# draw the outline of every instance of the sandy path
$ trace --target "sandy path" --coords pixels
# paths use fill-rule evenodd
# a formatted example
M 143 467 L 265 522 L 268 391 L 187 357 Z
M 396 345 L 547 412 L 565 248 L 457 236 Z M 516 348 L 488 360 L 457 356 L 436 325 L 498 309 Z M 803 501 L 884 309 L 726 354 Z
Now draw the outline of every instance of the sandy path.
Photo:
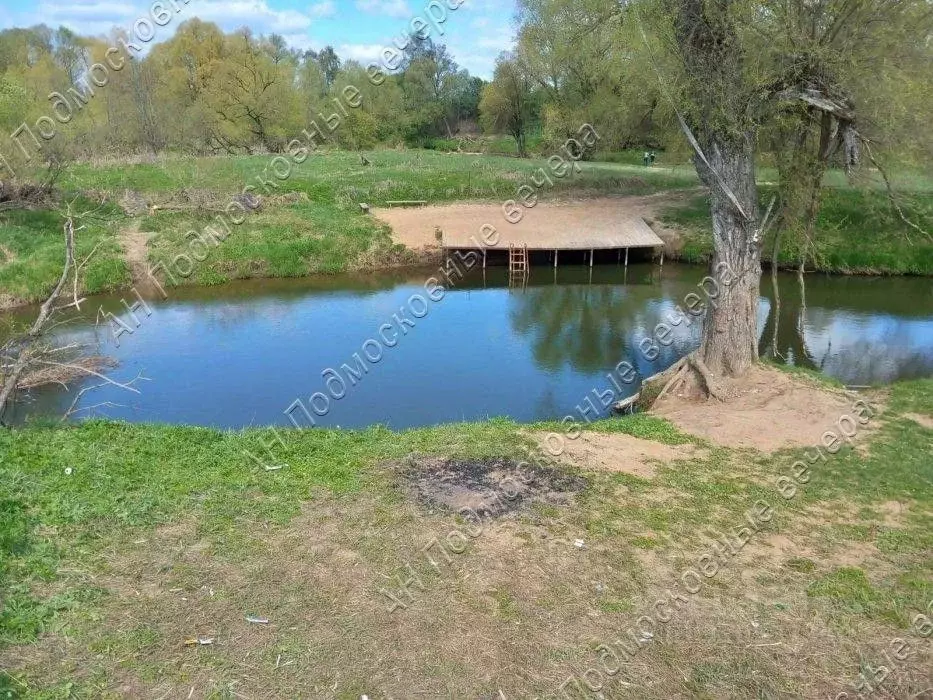
M 607 226 L 619 218 L 641 217 L 665 243 L 667 253 L 678 251 L 682 242 L 679 232 L 662 224 L 658 219 L 659 212 L 665 207 L 695 195 L 697 190 L 688 191 L 666 192 L 645 196 L 607 197 L 561 202 L 542 202 L 532 209 L 526 209 L 522 225 L 530 224 L 536 227 L 564 231 L 571 229 L 582 220 L 592 223 L 606 222 Z M 382 208 L 373 210 L 373 214 L 392 228 L 394 241 L 414 250 L 438 247 L 436 228 L 444 230 L 459 229 L 479 232 L 483 225 L 490 224 L 499 227 L 507 224 L 500 204 L 478 203 L 464 203 L 411 208 Z
M 140 220 L 136 219 L 128 226 L 120 231 L 118 238 L 124 250 L 125 259 L 131 271 L 133 281 L 137 282 L 146 278 L 149 234 L 140 230 Z

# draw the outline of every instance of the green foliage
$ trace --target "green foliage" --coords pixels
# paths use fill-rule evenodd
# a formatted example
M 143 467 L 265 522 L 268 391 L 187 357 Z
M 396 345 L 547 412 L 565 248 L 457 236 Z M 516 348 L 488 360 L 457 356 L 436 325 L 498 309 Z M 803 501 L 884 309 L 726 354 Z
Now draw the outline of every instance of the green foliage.
M 514 57 L 504 54 L 497 61 L 493 81 L 484 88 L 479 106 L 482 124 L 487 131 L 508 132 L 515 140 L 518 154 L 521 158 L 527 155 L 527 135 L 532 122 L 536 115 L 536 108 L 531 79 L 522 66 Z
M 813 246 L 804 247 L 790 235 L 783 240 L 778 261 L 780 266 L 794 269 L 799 266 L 801 256 L 805 254 L 807 269 L 848 274 L 894 274 L 933 275 L 933 243 L 906 226 L 891 206 L 887 195 L 876 181 L 873 188 L 825 187 L 822 196 L 823 203 L 816 225 L 816 234 Z M 662 215 L 665 222 L 682 230 L 685 243 L 678 255 L 687 262 L 707 262 L 712 252 L 712 241 L 709 205 L 706 197 L 698 196 L 683 205 L 670 208 Z M 925 188 L 909 192 L 900 204 L 906 215 L 928 229 L 933 228 L 933 194 L 927 189 L 928 181 L 910 183 Z M 762 255 L 764 263 L 771 263 L 775 235 L 784 231 L 780 228 L 765 238 Z M 762 206 L 767 206 L 772 194 L 766 187 L 761 193 Z
M 12 259 L 0 266 L 0 292 L 22 301 L 35 301 L 48 296 L 61 274 L 64 258 L 63 218 L 58 212 L 43 210 L 11 210 L 0 213 L 0 243 L 5 247 Z M 123 252 L 115 238 L 115 232 L 119 224 L 114 209 L 99 212 L 100 218 L 89 218 L 82 229 L 76 233 L 75 252 L 77 259 L 83 260 L 94 253 L 84 270 L 79 291 L 86 293 L 100 293 L 124 286 L 131 280 L 123 256 Z
M 98 92 L 67 124 L 55 125 L 60 135 L 42 147 L 44 157 L 57 150 L 66 156 L 89 158 L 169 151 L 199 154 L 224 153 L 286 152 L 288 143 L 299 136 L 315 123 L 330 143 L 357 150 L 406 138 L 414 141 L 460 132 L 461 122 L 475 123 L 483 81 L 458 68 L 447 48 L 428 39 L 412 39 L 399 71 L 374 82 L 361 64 L 342 60 L 330 45 L 318 52 L 291 50 L 281 35 L 255 36 L 247 29 L 225 34 L 217 25 L 195 18 L 183 21 L 171 38 L 154 46 L 146 56 L 127 61 L 127 70 L 111 71 L 106 90 Z M 7 132 L 48 112 L 48 94 L 76 83 L 86 62 L 105 62 L 110 44 L 105 40 L 80 37 L 64 28 L 54 32 L 42 26 L 0 31 L 0 126 Z M 327 124 L 336 115 L 340 125 Z

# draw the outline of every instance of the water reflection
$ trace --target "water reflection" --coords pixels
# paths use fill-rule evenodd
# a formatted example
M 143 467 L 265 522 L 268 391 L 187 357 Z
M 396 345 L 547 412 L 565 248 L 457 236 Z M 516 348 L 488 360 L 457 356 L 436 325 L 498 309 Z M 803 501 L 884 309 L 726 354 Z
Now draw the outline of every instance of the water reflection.
M 803 278 L 788 274 L 762 280 L 768 306 L 759 344 L 761 355 L 795 365 L 822 371 L 848 384 L 868 385 L 933 375 L 933 287 L 928 280 L 908 278 L 871 279 L 867 278 L 846 278 L 811 275 Z
M 318 424 L 353 427 L 384 423 L 396 428 L 505 415 L 524 420 L 560 417 L 574 410 L 592 390 L 607 387 L 605 376 L 620 361 L 629 360 L 646 377 L 668 366 L 699 343 L 699 322 L 676 324 L 670 346 L 661 346 L 659 355 L 645 354 L 644 340 L 654 336 L 657 324 L 680 315 L 675 310 L 705 274 L 698 267 L 634 265 L 627 270 L 613 266 L 559 268 L 556 284 L 553 270 L 535 268 L 525 288 L 509 288 L 506 270 L 476 271 L 431 308 L 370 371 Z M 108 327 L 93 324 L 100 307 L 132 322 L 117 296 L 97 299 L 62 332 L 121 361 L 113 377 L 125 381 L 141 373 L 150 379 L 138 397 L 109 387 L 87 395 L 82 406 L 111 402 L 122 406 L 96 409 L 93 414 L 123 419 L 191 423 L 223 427 L 289 423 L 282 412 L 295 400 L 323 390 L 321 370 L 346 363 L 422 287 L 431 270 L 358 277 L 252 281 L 212 288 L 177 290 L 169 301 L 152 301 L 153 312 L 132 335 L 123 335 L 117 345 Z M 933 292 L 928 280 L 807 277 L 805 290 L 792 275 L 778 275 L 776 291 L 768 274 L 763 280 L 760 324 L 762 354 L 804 366 L 819 368 L 849 384 L 867 384 L 933 373 Z M 17 417 L 62 412 L 75 396 L 55 387 L 30 393 L 17 407 Z

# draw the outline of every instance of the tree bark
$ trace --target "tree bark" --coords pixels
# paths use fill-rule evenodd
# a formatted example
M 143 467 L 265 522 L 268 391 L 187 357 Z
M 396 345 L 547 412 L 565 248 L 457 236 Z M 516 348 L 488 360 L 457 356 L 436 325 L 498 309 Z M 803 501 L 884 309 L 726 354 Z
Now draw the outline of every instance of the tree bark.
M 676 33 L 685 68 L 685 104 L 687 117 L 677 114 L 682 127 L 695 152 L 694 161 L 700 179 L 710 188 L 714 251 L 711 262 L 711 276 L 717 283 L 717 292 L 707 306 L 697 365 L 713 376 L 741 376 L 758 360 L 757 316 L 760 282 L 761 226 L 755 177 L 754 145 L 757 127 L 749 102 L 752 92 L 746 82 L 746 65 L 734 21 L 733 0 L 674 0 Z
M 754 174 L 754 157 L 751 133 L 733 141 L 712 136 L 702 148 L 705 158 L 694 157 L 699 177 L 711 188 L 711 210 L 714 249 L 710 275 L 718 282 L 719 294 L 709 302 L 703 326 L 703 335 L 698 355 L 713 375 L 741 376 L 758 360 L 758 306 L 761 278 L 758 197 Z
M 74 227 L 72 219 L 68 218 L 64 224 L 65 246 L 65 259 L 62 273 L 56 285 L 50 295 L 42 305 L 38 315 L 31 328 L 20 341 L 11 341 L 14 345 L 18 345 L 16 357 L 8 374 L 0 387 L 0 425 L 6 425 L 3 421 L 8 405 L 22 375 L 29 365 L 30 357 L 30 351 L 35 343 L 42 335 L 54 309 L 54 304 L 60 295 L 75 261 L 74 256 Z

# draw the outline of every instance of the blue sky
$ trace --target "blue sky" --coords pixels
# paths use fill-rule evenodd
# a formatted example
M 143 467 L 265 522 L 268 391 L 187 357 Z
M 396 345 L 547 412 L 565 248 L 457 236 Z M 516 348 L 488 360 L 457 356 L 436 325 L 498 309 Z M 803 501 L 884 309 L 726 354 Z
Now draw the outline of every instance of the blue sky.
M 341 57 L 354 59 L 367 63 L 376 59 L 383 48 L 404 32 L 415 17 L 424 16 L 429 0 L 190 0 L 166 27 L 159 29 L 156 41 L 169 37 L 182 20 L 196 16 L 215 22 L 227 31 L 248 25 L 257 34 L 280 33 L 294 46 L 318 49 L 328 44 L 333 45 Z M 490 79 L 495 58 L 501 51 L 513 48 L 515 0 L 465 0 L 461 7 L 448 13 L 443 37 L 432 36 L 447 44 L 459 64 L 474 74 Z M 0 0 L 0 29 L 44 23 L 53 27 L 64 25 L 82 34 L 105 35 L 115 26 L 129 28 L 138 18 L 146 16 L 154 0 Z

